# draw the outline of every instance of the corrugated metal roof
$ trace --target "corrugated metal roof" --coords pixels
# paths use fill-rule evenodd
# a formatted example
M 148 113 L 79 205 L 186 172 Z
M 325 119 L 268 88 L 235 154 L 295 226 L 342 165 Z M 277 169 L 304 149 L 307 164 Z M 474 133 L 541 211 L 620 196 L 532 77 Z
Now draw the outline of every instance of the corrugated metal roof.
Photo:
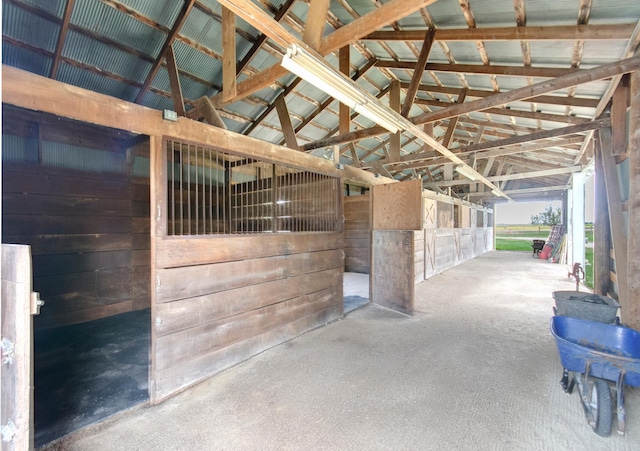
M 14 7 L 13 5 L 3 2 L 3 12 L 2 16 L 3 26 L 3 34 L 23 42 L 45 50 L 51 52 L 55 52 L 56 43 L 56 39 L 52 39 L 52 36 L 58 36 L 59 32 L 59 26 L 50 21 L 30 13 L 22 9 Z
M 166 38 L 166 34 L 113 8 L 94 0 L 76 0 L 71 18 L 71 22 L 99 35 L 110 37 L 119 43 L 155 58 L 159 52 Z
M 2 63 L 15 67 L 43 76 L 48 76 L 51 70 L 52 59 L 42 55 L 13 45 L 3 41 L 2 46 Z
M 98 0 L 76 0 L 62 56 L 73 64 L 61 63 L 57 78 L 62 81 L 130 101 L 135 99 L 172 26 L 184 3 L 180 0 L 112 0 L 160 25 L 160 30 Z M 60 28 L 60 19 L 66 4 L 65 0 L 14 0 L 3 3 L 3 63 L 48 76 Z M 214 95 L 222 83 L 221 5 L 215 0 L 198 0 L 178 33 L 199 48 L 192 47 L 179 36 L 173 43 L 184 98 L 190 102 L 204 95 Z M 576 53 L 576 40 L 529 40 L 532 67 L 569 68 L 577 54 L 581 69 L 593 67 L 620 59 L 627 46 L 627 38 L 615 40 L 585 40 L 580 53 Z M 325 138 L 338 124 L 338 103 L 334 101 L 318 115 L 318 106 L 329 96 L 304 80 L 286 99 L 294 127 L 313 114 L 314 119 L 297 134 L 300 143 Z M 447 72 L 421 73 L 421 83 L 438 91 L 438 85 L 460 89 L 465 84 L 471 88 L 491 92 L 498 88 L 503 92 L 549 79 L 539 78 Z M 385 30 L 426 29 L 429 20 L 439 29 L 458 28 L 463 35 L 469 26 L 463 10 L 466 6 L 457 0 L 440 0 L 426 7 L 427 15 L 417 12 L 385 26 Z M 289 73 L 244 99 L 222 108 L 223 120 L 231 130 L 243 131 L 251 126 L 243 119 L 256 120 L 265 110 L 264 102 L 270 103 L 297 77 Z M 350 60 L 352 67 L 363 67 L 371 56 L 387 61 L 397 58 L 402 62 L 415 63 L 423 39 L 411 42 L 389 41 L 385 45 L 366 39 L 351 47 Z M 537 0 L 525 3 L 526 26 L 577 25 L 580 1 Z M 635 24 L 640 18 L 640 3 L 636 0 L 600 0 L 590 5 L 589 24 Z M 517 26 L 513 0 L 478 1 L 468 2 L 476 28 Z M 482 65 L 481 47 L 473 40 L 456 40 L 432 45 L 428 63 L 449 64 L 451 56 L 456 64 Z M 489 40 L 481 42 L 492 65 L 524 66 L 523 49 L 519 41 Z M 372 67 L 356 83 L 373 95 L 388 87 L 393 78 L 407 83 L 412 79 L 413 69 L 391 69 Z M 458 146 L 456 139 L 474 139 L 478 124 L 497 125 L 502 135 L 509 133 L 509 117 L 492 115 L 489 123 L 486 114 L 478 112 L 461 117 L 451 148 Z M 246 71 L 237 78 L 240 83 L 280 62 L 279 46 L 270 41 L 255 54 Z M 151 88 L 165 93 L 145 92 L 142 104 L 158 109 L 173 108 L 167 70 L 161 66 Z M 255 38 L 262 33 L 238 17 L 236 40 L 237 60 L 241 60 L 254 46 Z M 256 126 L 251 135 L 277 144 L 283 139 L 277 114 L 274 108 L 261 125 Z M 298 0 L 290 10 L 290 16 L 280 24 L 298 38 L 309 11 L 309 2 Z M 587 118 L 593 117 L 595 108 L 537 104 L 535 110 L 558 115 L 571 114 Z M 576 86 L 574 96 L 599 99 L 609 87 L 609 82 L 604 80 Z M 357 19 L 339 1 L 330 2 L 332 16 L 341 24 L 348 24 Z M 375 10 L 377 3 L 372 0 L 344 0 L 356 14 L 363 15 Z M 355 145 L 362 156 L 387 139 L 388 134 L 360 140 Z M 534 128 L 552 129 L 564 124 L 517 117 L 514 123 Z M 263 0 L 254 2 L 271 16 L 283 6 L 286 0 Z M 424 91 L 417 94 L 418 98 L 450 102 L 456 95 Z M 408 142 L 408 132 L 403 138 L 403 153 L 421 150 L 420 140 Z M 351 122 L 351 130 L 373 126 L 368 118 L 358 117 Z M 408 116 L 441 108 L 414 104 Z M 531 111 L 532 103 L 522 100 L 509 105 L 524 112 Z M 336 52 L 326 56 L 327 63 L 337 69 L 338 60 Z M 324 35 L 331 34 L 335 20 L 325 23 Z M 380 150 L 368 159 L 379 159 L 385 153 Z M 564 88 L 553 95 L 566 96 L 570 90 Z M 379 102 L 388 106 L 390 96 L 386 95 Z M 440 137 L 446 129 L 436 126 Z M 40 49 L 40 53 L 29 51 L 29 47 Z M 351 152 L 344 146 L 348 159 Z
M 151 68 L 152 64 L 133 55 L 107 45 L 103 43 L 70 30 L 67 35 L 63 52 L 63 56 L 93 67 L 103 67 L 110 72 L 135 81 L 143 81 Z

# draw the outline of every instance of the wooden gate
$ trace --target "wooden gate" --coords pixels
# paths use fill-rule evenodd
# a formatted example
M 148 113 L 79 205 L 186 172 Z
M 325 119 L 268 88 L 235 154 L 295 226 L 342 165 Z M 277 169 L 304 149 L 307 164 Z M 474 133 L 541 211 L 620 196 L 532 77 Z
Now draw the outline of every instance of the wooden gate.
M 1 428 L 2 450 L 14 450 L 33 449 L 33 395 L 32 314 L 38 314 L 41 303 L 37 294 L 32 292 L 32 272 L 30 247 L 25 245 L 2 244 L 2 280 L 1 317 L 2 363 L 0 369 L 2 403 L 1 408 Z

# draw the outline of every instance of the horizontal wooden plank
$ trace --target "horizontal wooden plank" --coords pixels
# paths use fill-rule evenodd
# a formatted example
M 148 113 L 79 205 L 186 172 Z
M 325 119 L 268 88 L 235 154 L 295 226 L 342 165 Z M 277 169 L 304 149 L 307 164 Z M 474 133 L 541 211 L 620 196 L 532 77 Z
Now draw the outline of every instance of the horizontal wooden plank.
M 51 275 L 41 277 L 36 275 L 33 280 L 34 290 L 41 293 L 43 299 L 48 295 L 53 295 L 67 293 L 78 293 L 93 297 L 98 301 L 104 304 L 111 303 L 121 300 L 130 296 L 131 282 L 131 267 L 123 268 L 110 268 L 106 269 L 80 273 Z
M 142 217 L 150 219 L 150 205 L 149 201 L 137 201 L 133 200 L 131 204 L 131 212 L 132 216 L 137 217 Z
M 337 305 L 342 302 L 342 297 L 336 296 L 335 290 L 330 288 L 319 292 L 284 301 L 218 321 L 157 338 L 156 345 L 156 367 L 158 371 L 175 366 L 198 356 L 211 353 L 288 323 L 297 318 L 301 318 Z
M 331 287 L 342 286 L 342 268 L 336 268 L 267 282 L 224 291 L 209 295 L 201 296 L 157 305 L 155 310 L 156 332 L 161 336 L 213 322 L 262 308 L 266 306 L 304 295 L 320 291 Z
M 345 239 L 345 251 L 348 252 L 353 249 L 370 249 L 370 240 L 368 239 Z
M 150 266 L 151 258 L 150 251 L 148 248 L 143 250 L 133 250 L 132 253 L 131 262 L 132 266 Z
M 370 273 L 370 260 L 368 259 L 365 260 L 360 258 L 347 256 L 345 260 L 345 272 L 352 272 L 368 274 Z
M 235 364 L 266 349 L 326 323 L 342 317 L 342 300 L 335 289 L 329 289 L 272 306 L 259 314 L 239 316 L 235 318 L 237 322 L 226 327 L 211 328 L 201 336 L 182 338 L 179 333 L 160 337 L 156 345 L 156 366 L 157 370 L 156 386 L 167 384 L 181 387 L 217 371 L 220 364 L 224 367 Z M 243 355 L 242 349 L 251 348 L 247 355 Z M 227 342 L 226 346 L 222 347 L 218 344 Z
M 371 235 L 371 231 L 369 230 L 345 230 L 344 235 L 345 241 L 350 240 L 358 240 L 362 239 L 370 241 Z
M 101 269 L 114 268 L 119 268 L 131 266 L 132 260 L 132 253 L 128 250 L 122 250 L 118 251 L 93 252 L 79 253 L 59 254 L 37 255 L 32 257 L 34 273 L 40 277 L 49 275 L 77 273 L 82 272 L 89 272 Z
M 215 293 L 244 286 L 263 283 L 272 280 L 285 279 L 296 275 L 343 267 L 342 249 L 270 257 L 178 268 L 160 269 L 156 271 L 157 282 L 156 291 L 156 302 L 167 302 Z
M 295 319 L 290 322 L 219 350 L 198 357 L 168 369 L 156 372 L 155 391 L 152 395 L 152 401 L 157 402 L 212 375 L 237 364 L 274 346 L 289 340 L 301 334 L 342 317 L 342 305 L 332 305 L 326 309 L 302 318 Z
M 151 272 L 149 266 L 140 266 L 132 268 L 132 275 L 131 296 L 134 298 L 147 298 L 146 305 L 150 305 L 151 287 Z
M 61 196 L 70 196 L 129 199 L 129 184 L 128 180 L 116 174 L 108 174 L 92 177 L 91 173 L 69 170 L 64 171 L 47 168 L 43 170 L 35 172 L 24 170 L 24 165 L 19 168 L 3 164 L 3 188 L 5 192 L 52 195 Z
M 366 220 L 350 220 L 344 223 L 344 228 L 345 232 L 354 231 L 358 230 L 361 231 L 368 231 L 372 230 L 371 228 L 370 221 Z
M 225 236 L 213 236 L 185 238 L 173 237 L 156 239 L 156 245 L 157 253 L 156 260 L 158 268 L 165 268 L 223 262 L 282 255 L 288 255 L 332 249 L 343 249 L 343 237 L 341 233 L 329 232 L 312 232 L 314 233 L 270 234 Z
M 131 232 L 135 234 L 150 234 L 150 221 L 148 217 L 142 217 L 144 218 L 136 217 L 132 217 L 131 220 Z
M 134 250 L 146 250 L 150 249 L 151 245 L 151 238 L 149 234 L 132 234 L 130 237 L 132 241 L 131 248 Z
M 3 230 L 3 241 L 10 243 L 23 244 L 29 244 L 31 247 L 32 255 L 40 255 L 61 253 L 126 250 L 130 249 L 132 245 L 132 239 L 131 235 L 125 234 L 80 234 L 70 235 L 64 234 L 56 235 L 58 234 L 28 236 L 24 235 L 6 235 L 6 230 Z M 149 241 L 148 235 L 145 240 Z
M 76 216 L 78 217 L 46 215 L 38 216 L 7 214 L 3 214 L 2 221 L 3 234 L 10 236 L 21 235 L 47 235 L 64 234 L 68 235 L 94 233 L 97 234 L 112 234 L 129 233 L 131 226 L 130 217 L 124 216 L 99 217 L 97 216 Z
M 367 211 L 349 210 L 345 210 L 344 214 L 345 218 L 346 221 L 350 221 L 354 220 L 363 221 L 369 222 L 369 212 Z
M 123 216 L 131 214 L 131 202 L 127 199 L 116 199 L 92 197 L 58 196 L 41 194 L 36 195 L 10 192 L 3 194 L 3 214 L 10 214 L 35 215 L 58 215 L 62 212 L 68 216 L 90 215 L 95 216 Z
M 48 315 L 43 314 L 34 316 L 34 327 L 38 330 L 86 322 L 127 312 L 134 310 L 132 301 L 128 300 L 120 303 L 106 305 L 102 305 L 87 309 L 81 310 L 75 310 Z M 45 307 L 43 305 L 43 313 Z

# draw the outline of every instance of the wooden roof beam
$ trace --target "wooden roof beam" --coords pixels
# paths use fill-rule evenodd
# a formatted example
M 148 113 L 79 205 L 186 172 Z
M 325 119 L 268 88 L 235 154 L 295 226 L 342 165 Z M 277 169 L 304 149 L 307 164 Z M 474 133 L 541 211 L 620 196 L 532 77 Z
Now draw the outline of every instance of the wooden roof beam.
M 434 37 L 435 41 L 541 41 L 550 40 L 554 41 L 599 40 L 628 40 L 633 32 L 635 24 L 574 25 L 566 26 L 536 26 L 514 27 L 492 27 L 469 29 L 437 29 Z M 427 30 L 405 30 L 403 31 L 376 31 L 363 37 L 362 40 L 391 41 L 423 41 Z
M 482 111 L 486 109 L 529 98 L 577 85 L 607 78 L 620 74 L 631 72 L 640 69 L 640 56 L 630 58 L 585 70 L 580 70 L 564 76 L 516 89 L 504 92 L 470 102 L 454 105 L 435 112 L 431 112 L 410 118 L 410 122 L 417 125 L 457 116 L 476 111 Z M 310 150 L 331 145 L 347 143 L 386 133 L 387 132 L 382 126 L 375 126 L 370 128 L 306 144 L 303 150 Z
M 411 14 L 421 8 L 435 2 L 437 0 L 391 0 L 391 1 L 356 20 L 338 29 L 323 39 L 320 45 L 319 53 L 324 56 L 356 41 L 362 37 L 392 22 Z M 279 45 L 286 47 L 291 44 L 300 43 L 298 39 L 255 4 L 249 0 L 219 0 L 220 4 L 231 10 L 237 15 L 270 38 Z M 282 76 L 286 75 L 288 71 L 278 64 L 277 64 L 237 84 L 237 95 L 232 99 L 227 99 L 228 103 L 239 100 L 250 95 L 259 90 L 269 86 Z M 220 93 L 212 97 L 214 105 L 219 106 L 223 104 L 222 97 Z
M 178 34 L 191 10 L 196 0 L 186 0 L 172 27 L 153 65 L 135 99 L 135 103 L 140 103 L 149 87 L 153 81 L 161 65 L 168 47 L 172 44 Z
M 555 68 L 516 66 L 489 65 L 471 64 L 472 65 L 458 64 L 448 64 L 430 63 L 425 66 L 425 71 L 463 73 L 468 74 L 496 75 L 526 77 L 554 78 L 576 72 L 577 69 Z M 403 69 L 415 69 L 415 63 L 408 61 L 401 61 L 379 60 L 375 66 L 382 68 Z
M 568 105 L 576 107 L 595 108 L 598 104 L 598 99 L 592 98 L 574 98 L 552 95 L 543 95 L 530 98 L 523 101 L 538 103 L 560 105 L 564 106 Z M 437 86 L 420 84 L 418 90 L 425 92 L 448 94 L 454 95 L 460 92 L 460 88 L 454 87 Z M 467 93 L 467 97 L 477 97 L 482 98 L 491 96 L 500 93 L 495 91 L 472 89 L 468 89 Z M 401 87 L 406 90 L 410 84 L 407 82 L 401 82 Z
M 414 102 L 427 61 L 434 41 L 435 29 L 431 28 L 425 35 L 425 38 L 423 42 L 421 51 L 417 61 L 414 67 L 414 72 L 411 80 L 409 84 L 404 102 L 402 106 L 401 115 L 407 118 Z
M 70 20 L 75 0 L 67 0 L 65 7 L 64 13 L 60 27 L 56 48 L 53 59 L 53 61 L 49 77 L 53 79 L 57 77 L 58 68 L 61 60 L 62 52 L 66 39 L 67 32 L 69 28 Z
M 583 166 L 577 165 L 579 166 L 574 166 L 559 168 L 527 172 L 525 173 L 514 173 L 506 175 L 488 177 L 488 180 L 494 182 L 503 181 L 518 180 L 568 174 L 581 171 Z M 444 181 L 428 182 L 423 185 L 426 188 L 430 188 L 436 186 L 443 187 L 447 186 L 470 185 L 478 183 L 467 178 L 457 179 L 458 180 Z

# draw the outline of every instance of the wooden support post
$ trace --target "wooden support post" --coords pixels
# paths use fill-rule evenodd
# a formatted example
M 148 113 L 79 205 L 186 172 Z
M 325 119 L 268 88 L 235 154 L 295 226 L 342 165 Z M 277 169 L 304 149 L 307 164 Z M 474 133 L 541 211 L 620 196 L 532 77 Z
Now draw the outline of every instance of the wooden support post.
M 222 6 L 222 25 L 223 63 L 222 67 L 223 77 L 223 92 L 222 97 L 223 101 L 234 98 L 237 94 L 236 71 L 236 41 L 235 37 L 236 31 L 235 14 L 228 9 Z
M 611 288 L 610 277 L 611 266 L 610 263 L 611 234 L 608 210 L 608 203 L 602 158 L 602 150 L 600 146 L 596 146 L 595 167 L 595 205 L 594 228 L 594 290 L 596 294 L 608 296 Z
M 599 130 L 603 165 L 607 192 L 609 212 L 609 217 L 611 224 L 611 234 L 615 259 L 615 264 L 617 280 L 618 299 L 621 306 L 622 321 L 626 322 L 628 318 L 627 271 L 627 236 L 622 207 L 622 200 L 619 185 L 619 179 L 614 156 L 611 153 L 611 130 L 607 128 Z
M 219 114 L 209 98 L 204 96 L 196 100 L 196 105 L 200 113 L 205 119 L 208 124 L 215 126 L 222 129 L 226 130 L 227 128 Z
M 339 133 L 344 134 L 350 132 L 350 110 L 349 106 L 339 102 Z M 341 73 L 350 78 L 350 46 L 346 46 L 339 49 L 339 69 Z
M 584 186 L 585 178 L 584 173 L 574 173 L 572 179 L 572 194 L 571 217 L 570 246 L 572 251 L 571 258 L 572 264 L 580 263 L 583 268 L 585 267 L 585 251 L 584 208 L 585 199 Z
M 352 163 L 354 167 L 360 168 L 361 167 L 361 163 L 358 156 L 357 151 L 354 144 L 349 142 L 348 146 L 350 150 L 352 158 Z
M 611 112 L 612 143 L 611 152 L 613 156 L 623 155 L 626 153 L 628 132 L 627 131 L 627 109 L 629 105 L 629 79 L 626 74 L 621 80 L 613 94 Z
M 407 118 L 411 109 L 421 81 L 423 72 L 434 41 L 435 32 L 435 28 L 430 28 L 426 34 L 418 60 L 415 66 L 414 71 L 404 102 L 402 106 L 401 115 Z
M 326 24 L 326 18 L 329 7 L 329 0 L 311 0 L 309 4 L 309 10 L 304 30 L 303 41 L 315 50 L 319 50 L 322 39 L 322 35 Z
M 389 95 L 389 101 L 390 107 L 393 111 L 400 112 L 400 82 L 397 80 L 392 80 L 391 83 Z M 390 161 L 400 161 L 401 141 L 401 132 L 397 132 L 397 133 L 390 135 L 389 142 L 390 140 Z
M 276 110 L 280 121 L 282 130 L 285 140 L 286 146 L 295 150 L 299 150 L 299 148 L 294 130 L 291 121 L 287 106 L 285 100 L 283 96 L 278 96 L 275 101 L 276 106 Z
M 627 325 L 640 331 L 640 72 L 631 73 L 630 88 L 631 107 L 629 121 L 630 146 L 629 159 L 629 189 L 628 212 L 628 245 L 627 249 L 628 265 L 627 274 L 629 278 L 627 285 L 628 294 L 627 313 L 624 320 Z
M 173 44 L 167 48 L 165 56 L 171 86 L 174 109 L 178 115 L 184 117 L 186 114 L 179 76 L 178 68 L 177 66 L 173 49 Z

